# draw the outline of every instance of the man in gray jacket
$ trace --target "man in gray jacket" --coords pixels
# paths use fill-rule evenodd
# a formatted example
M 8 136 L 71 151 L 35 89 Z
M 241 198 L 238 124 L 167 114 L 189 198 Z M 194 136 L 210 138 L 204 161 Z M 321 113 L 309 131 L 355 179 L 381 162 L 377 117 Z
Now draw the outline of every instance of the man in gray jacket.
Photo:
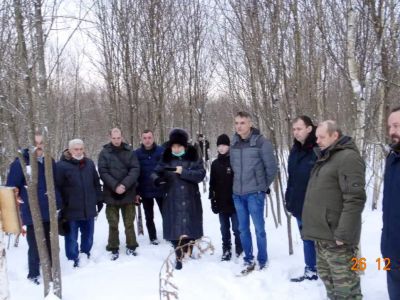
M 250 230 L 250 215 L 255 228 L 258 252 L 257 258 L 260 270 L 265 268 L 268 262 L 266 232 L 265 233 L 264 210 L 265 198 L 268 188 L 275 178 L 277 171 L 277 164 L 271 142 L 261 135 L 259 130 L 252 127 L 251 115 L 246 112 L 238 112 L 235 118 L 235 128 L 236 132 L 232 140 L 230 161 L 234 173 L 233 194 L 233 198 L 238 217 L 241 243 L 245 254 L 244 258 L 245 268 L 242 272 L 243 275 L 255 269 L 254 257 L 252 251 L 252 238 Z

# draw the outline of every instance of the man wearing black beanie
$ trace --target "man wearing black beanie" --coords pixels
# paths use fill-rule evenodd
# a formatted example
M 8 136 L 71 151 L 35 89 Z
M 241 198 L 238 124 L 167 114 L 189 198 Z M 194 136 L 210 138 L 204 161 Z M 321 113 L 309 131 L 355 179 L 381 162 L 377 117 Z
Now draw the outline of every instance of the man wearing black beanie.
M 238 228 L 238 221 L 232 197 L 233 177 L 233 172 L 231 167 L 229 154 L 230 140 L 226 134 L 222 134 L 217 139 L 218 158 L 214 160 L 211 166 L 209 194 L 209 198 L 211 201 L 211 208 L 214 213 L 219 215 L 220 226 L 222 238 L 222 261 L 229 261 L 231 258 L 231 237 L 230 228 L 232 223 L 232 228 L 235 238 L 235 250 L 237 257 L 243 252 L 240 240 L 240 234 Z

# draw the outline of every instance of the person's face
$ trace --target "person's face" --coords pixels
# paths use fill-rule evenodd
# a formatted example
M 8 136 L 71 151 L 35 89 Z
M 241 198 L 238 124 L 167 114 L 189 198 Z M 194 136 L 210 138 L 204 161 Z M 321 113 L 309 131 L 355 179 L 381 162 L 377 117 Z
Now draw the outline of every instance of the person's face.
M 242 138 L 246 138 L 249 134 L 251 129 L 252 124 L 250 119 L 249 118 L 237 116 L 236 118 L 235 116 L 235 129 L 236 133 L 240 135 Z
M 44 144 L 43 141 L 43 137 L 39 135 L 36 135 L 35 138 L 35 148 L 37 149 L 35 149 L 37 157 L 41 157 L 43 154 L 43 148 Z
M 151 148 L 154 142 L 154 137 L 152 132 L 147 132 L 149 133 L 143 133 L 141 137 L 142 144 L 143 144 L 146 149 L 147 149 Z
M 120 131 L 116 130 L 112 132 L 111 133 L 110 138 L 112 145 L 116 146 L 114 147 L 119 147 L 121 145 L 122 141 L 122 135 Z
M 217 149 L 219 153 L 223 155 L 224 154 L 225 154 L 229 151 L 230 147 L 227 145 L 220 144 L 222 145 L 218 145 Z
M 81 159 L 83 157 L 84 149 L 84 145 L 80 144 L 74 144 L 69 150 L 73 158 L 77 159 Z
M 292 127 L 293 133 L 295 139 L 302 144 L 304 144 L 305 141 L 309 135 L 312 130 L 312 126 L 309 126 L 307 127 L 303 120 L 299 119 L 299 120 L 294 123 L 293 123 Z
M 183 146 L 179 144 L 173 144 L 171 147 L 172 152 L 176 154 L 177 154 L 185 150 L 184 146 Z
M 388 120 L 388 132 L 392 142 L 392 144 L 400 144 L 400 111 L 398 111 L 390 114 Z
M 330 136 L 327 130 L 327 126 L 325 124 L 318 126 L 318 127 L 316 131 L 317 143 L 322 151 L 323 150 L 324 150 L 330 146 L 339 138 L 339 134 L 336 132 L 335 132 L 331 135 Z

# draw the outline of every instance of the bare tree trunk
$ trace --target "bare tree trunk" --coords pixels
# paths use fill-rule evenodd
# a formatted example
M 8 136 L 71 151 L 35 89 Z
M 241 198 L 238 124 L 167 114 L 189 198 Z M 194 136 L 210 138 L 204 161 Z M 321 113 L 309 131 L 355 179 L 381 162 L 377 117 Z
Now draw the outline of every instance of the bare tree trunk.
M 6 248 L 4 240 L 4 233 L 2 229 L 2 225 L 1 210 L 0 213 L 0 300 L 8 300 L 10 295 L 9 294 L 9 287 L 7 273 L 7 269 L 6 252 Z
M 359 74 L 359 68 L 356 59 L 356 51 L 355 47 L 356 43 L 356 11 L 355 7 L 354 0 L 351 0 L 349 4 L 348 16 L 347 25 L 348 23 L 347 34 L 347 63 L 349 71 L 349 76 L 352 88 L 353 96 L 357 107 L 356 112 L 357 112 L 355 128 L 355 137 L 358 148 L 364 158 L 365 158 L 365 124 L 366 106 L 366 102 L 364 96 L 364 89 L 361 84 Z

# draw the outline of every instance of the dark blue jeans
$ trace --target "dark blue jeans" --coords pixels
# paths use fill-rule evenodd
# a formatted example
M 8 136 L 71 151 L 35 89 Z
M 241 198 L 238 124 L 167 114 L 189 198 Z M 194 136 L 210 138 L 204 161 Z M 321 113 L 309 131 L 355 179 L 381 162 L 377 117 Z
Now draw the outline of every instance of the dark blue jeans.
M 65 237 L 65 247 L 66 255 L 69 260 L 74 260 L 78 259 L 79 254 L 78 243 L 78 231 L 80 231 L 81 239 L 80 247 L 80 251 L 89 255 L 93 244 L 94 224 L 94 217 L 87 220 L 69 221 L 70 231 Z
M 235 239 L 235 250 L 238 254 L 242 252 L 242 247 L 240 239 L 240 231 L 239 233 L 237 214 L 235 213 L 221 213 L 223 212 L 219 213 L 220 229 L 222 237 L 222 244 L 223 252 L 227 251 L 231 251 L 231 234 L 230 229 L 232 223 L 232 229 Z
M 154 199 L 152 198 L 142 198 L 142 202 L 144 210 L 146 222 L 146 226 L 149 234 L 150 241 L 156 240 L 157 238 L 156 228 L 154 222 L 154 209 L 153 211 L 154 203 Z M 162 206 L 163 198 L 161 197 L 157 197 L 159 198 L 155 198 L 160 211 L 161 214 L 162 212 Z
M 36 277 L 40 275 L 40 261 L 39 254 L 36 242 L 35 234 L 33 225 L 27 225 L 27 231 L 28 253 L 28 267 L 29 269 L 28 278 Z M 50 222 L 43 222 L 43 226 L 47 249 L 51 260 L 51 256 L 50 235 Z
M 391 262 L 390 271 L 387 271 L 387 279 L 388 291 L 390 300 L 396 300 L 400 299 L 400 259 L 397 263 L 393 261 Z
M 252 238 L 250 230 L 250 215 L 255 228 L 258 252 L 257 259 L 260 265 L 264 265 L 268 262 L 267 247 L 267 243 L 264 218 L 265 192 L 257 192 L 243 195 L 238 195 L 234 194 L 233 197 L 235 207 L 239 223 L 240 238 L 245 255 L 244 260 L 247 263 L 253 262 L 254 258 L 253 253 Z
M 314 241 L 310 240 L 303 240 L 303 246 L 304 256 L 306 267 L 307 267 L 311 270 L 316 271 L 316 253 Z M 301 232 L 302 228 L 302 221 L 300 218 L 296 218 L 300 232 Z

